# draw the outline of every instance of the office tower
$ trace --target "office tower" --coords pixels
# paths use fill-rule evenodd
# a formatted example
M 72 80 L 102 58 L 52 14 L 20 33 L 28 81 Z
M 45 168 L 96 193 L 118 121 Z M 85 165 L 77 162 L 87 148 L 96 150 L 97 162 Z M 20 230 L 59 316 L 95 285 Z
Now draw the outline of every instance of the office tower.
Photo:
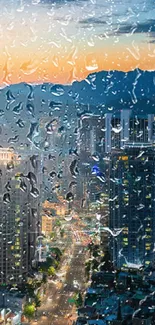
M 129 144 L 122 150 L 115 150 L 111 153 L 109 190 L 110 194 L 109 203 L 110 214 L 109 223 L 109 228 L 112 233 L 110 237 L 110 243 L 111 251 L 114 263 L 119 267 L 123 265 L 142 264 L 148 265 L 154 258 L 155 218 L 154 220 L 155 208 L 155 155 L 154 148 L 147 143 L 142 144 Z
M 118 113 L 107 113 L 105 116 L 106 123 L 105 136 L 105 153 L 107 153 L 111 152 L 112 148 L 120 148 L 121 142 L 121 131 L 122 127 L 121 122 L 121 117 L 120 112 L 116 112 Z
M 106 121 L 106 116 L 94 115 L 90 114 L 86 114 L 81 116 L 78 122 L 78 130 L 79 134 L 78 151 L 82 153 L 87 153 L 88 155 L 92 155 L 97 152 L 97 153 L 101 154 L 101 153 L 105 152 L 105 141 Z
M 24 154 L 18 155 L 11 149 L 5 149 L 1 148 L 0 151 L 0 228 L 0 240 L 1 244 L 0 253 L 0 284 L 21 284 L 27 276 L 32 266 L 32 264 L 35 258 L 37 237 L 40 233 L 41 227 L 40 219 L 41 183 L 41 176 L 40 171 L 41 159 L 36 155 L 28 156 Z
M 115 113 L 107 113 L 105 116 L 106 123 L 105 140 L 105 152 L 110 153 L 112 149 L 124 148 L 127 143 L 142 143 L 146 142 L 152 143 L 154 140 L 154 114 L 137 115 L 130 109 L 124 109 L 119 112 Z
M 130 109 L 125 109 L 114 113 L 108 113 L 102 116 L 102 117 L 98 115 L 86 114 L 81 117 L 78 122 L 78 151 L 87 157 L 89 157 L 96 152 L 100 154 L 110 153 L 112 149 L 123 148 L 128 142 L 147 143 L 147 142 L 152 143 L 155 137 L 155 127 L 154 114 L 137 115 Z
M 79 165 L 79 183 L 77 189 L 77 196 L 82 198 L 82 197 L 91 202 L 99 198 L 100 193 L 103 185 L 103 178 L 100 177 L 102 173 L 101 163 L 105 150 L 105 133 L 106 127 L 105 122 L 106 122 L 105 118 L 98 115 L 86 114 L 81 116 L 78 122 L 78 143 Z

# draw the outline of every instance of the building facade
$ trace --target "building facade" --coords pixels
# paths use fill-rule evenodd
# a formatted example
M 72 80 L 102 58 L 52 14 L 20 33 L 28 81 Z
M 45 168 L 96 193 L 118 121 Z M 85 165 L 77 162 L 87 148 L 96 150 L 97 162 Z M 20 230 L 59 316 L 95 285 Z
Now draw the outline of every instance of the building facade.
M 41 162 L 39 157 L 37 155 L 27 156 L 19 155 L 10 149 L 0 149 L 0 230 L 0 239 L 1 243 L 0 256 L 0 284 L 17 284 L 22 282 L 28 274 L 32 266 L 32 262 L 35 256 L 36 240 L 41 230 L 40 214 L 41 192 L 41 179 L 40 166 Z
M 109 220 L 109 226 L 111 233 L 110 246 L 114 264 L 118 266 L 141 265 L 148 265 L 154 258 L 155 218 L 154 220 L 155 208 L 155 149 L 147 144 L 142 146 L 137 144 L 134 145 L 129 145 L 123 150 L 113 151 L 111 155 L 110 170 L 109 193 L 110 193 L 109 204 L 110 215 Z

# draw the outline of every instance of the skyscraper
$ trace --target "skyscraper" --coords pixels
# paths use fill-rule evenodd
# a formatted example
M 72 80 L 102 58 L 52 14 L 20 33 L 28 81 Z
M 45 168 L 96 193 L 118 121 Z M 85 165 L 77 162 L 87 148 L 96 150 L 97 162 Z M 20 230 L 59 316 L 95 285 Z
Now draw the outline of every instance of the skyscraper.
M 154 114 L 137 115 L 130 109 L 126 109 L 114 114 L 110 113 L 105 115 L 106 120 L 105 143 L 105 152 L 110 153 L 112 149 L 124 148 L 127 143 L 152 143 L 154 140 Z
M 109 202 L 110 210 L 109 227 L 112 232 L 110 245 L 114 263 L 118 266 L 136 264 L 136 265 L 143 264 L 148 265 L 154 258 L 155 218 L 154 220 L 155 208 L 155 155 L 154 148 L 146 144 L 135 144 L 129 145 L 123 150 L 114 150 L 111 155 L 110 176 L 110 195 Z
M 78 192 L 78 197 L 87 197 L 91 201 L 95 201 L 99 196 L 103 183 L 100 177 L 101 173 L 100 169 L 101 161 L 105 152 L 105 132 L 106 128 L 105 121 L 105 116 L 102 117 L 98 115 L 86 114 L 81 116 L 79 120 L 78 131 L 78 142 L 79 164 L 79 171 L 80 169 L 79 178 L 79 183 L 77 188 Z
M 40 223 L 40 205 L 41 197 L 40 186 L 41 182 L 40 165 L 40 158 L 36 155 L 29 156 L 17 155 L 13 150 L 0 148 L 0 153 L 0 232 L 0 239 L 1 243 L 0 256 L 0 283 L 7 284 L 19 284 L 24 280 L 31 268 L 33 260 L 35 256 L 36 242 L 37 237 L 40 233 L 41 224 Z

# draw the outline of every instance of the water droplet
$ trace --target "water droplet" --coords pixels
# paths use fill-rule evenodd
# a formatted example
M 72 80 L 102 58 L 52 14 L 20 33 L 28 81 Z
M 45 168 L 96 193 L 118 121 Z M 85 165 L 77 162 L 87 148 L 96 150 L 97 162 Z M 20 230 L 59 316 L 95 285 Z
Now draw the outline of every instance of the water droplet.
M 27 106 L 27 109 L 28 113 L 34 116 L 34 106 L 33 105 L 29 103 L 30 104 L 27 104 L 26 108 Z
M 7 169 L 10 171 L 14 169 L 14 165 L 13 161 L 11 161 L 7 163 Z
M 11 190 L 11 186 L 9 181 L 8 181 L 5 187 L 7 191 L 10 191 Z
M 30 157 L 30 160 L 33 168 L 35 169 L 37 166 L 37 157 L 38 156 L 34 155 Z
M 64 88 L 60 85 L 57 84 L 57 85 L 52 86 L 51 89 L 51 93 L 55 96 L 60 96 L 64 95 Z
M 78 163 L 76 159 L 72 161 L 70 165 L 70 171 L 73 176 L 76 177 L 79 173 L 77 166 L 77 162 Z
M 27 191 L 27 187 L 26 183 L 22 180 L 21 179 L 20 188 L 23 192 L 26 192 Z
M 9 193 L 5 193 L 3 196 L 3 202 L 6 204 L 10 203 L 11 200 L 10 195 Z
M 57 121 L 58 120 L 54 119 L 53 120 L 48 123 L 47 123 L 45 127 L 48 134 L 52 134 L 52 133 L 55 129 L 57 125 Z
M 0 110 L 0 117 L 4 116 L 4 110 Z
M 70 216 L 66 216 L 63 218 L 67 221 L 71 221 L 72 219 L 72 215 L 68 215 Z
M 12 93 L 10 89 L 6 92 L 6 96 L 7 102 L 11 102 L 15 100 L 15 98 Z
M 23 109 L 23 103 L 21 102 L 13 108 L 13 113 L 16 114 L 20 114 L 20 113 Z
M 29 172 L 27 176 L 26 176 L 32 185 L 33 185 L 37 184 L 37 180 L 36 176 L 33 172 Z
M 70 202 L 74 200 L 74 196 L 72 192 L 68 192 L 66 195 L 66 200 Z
M 17 135 L 13 137 L 8 139 L 8 143 L 14 143 L 18 142 L 19 138 L 19 135 Z
M 121 132 L 122 128 L 122 126 L 117 126 L 119 127 L 114 127 L 113 126 L 112 131 L 117 134 Z
M 32 186 L 30 193 L 34 198 L 37 198 L 39 195 L 40 194 L 38 189 Z
M 98 162 L 100 159 L 98 154 L 94 153 L 92 156 L 93 159 Z
M 55 171 L 51 171 L 53 172 L 49 172 L 51 173 L 49 174 L 51 178 L 55 178 L 56 176 L 56 172 Z

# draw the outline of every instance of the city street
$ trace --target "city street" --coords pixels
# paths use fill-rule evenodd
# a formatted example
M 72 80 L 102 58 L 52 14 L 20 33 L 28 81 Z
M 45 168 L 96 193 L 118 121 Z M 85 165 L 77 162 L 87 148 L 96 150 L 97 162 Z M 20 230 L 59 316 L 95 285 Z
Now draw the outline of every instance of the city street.
M 55 283 L 51 282 L 48 289 L 47 295 L 41 306 L 38 310 L 38 318 L 31 324 L 46 325 L 64 325 L 64 319 L 66 324 L 70 325 L 75 318 L 75 309 L 72 302 L 70 300 L 76 292 L 80 291 L 84 289 L 84 267 L 85 257 L 84 246 L 76 244 L 73 247 L 73 252 L 70 251 L 70 253 L 67 257 L 58 273 L 59 281 Z M 45 312 L 47 316 L 43 315 Z

